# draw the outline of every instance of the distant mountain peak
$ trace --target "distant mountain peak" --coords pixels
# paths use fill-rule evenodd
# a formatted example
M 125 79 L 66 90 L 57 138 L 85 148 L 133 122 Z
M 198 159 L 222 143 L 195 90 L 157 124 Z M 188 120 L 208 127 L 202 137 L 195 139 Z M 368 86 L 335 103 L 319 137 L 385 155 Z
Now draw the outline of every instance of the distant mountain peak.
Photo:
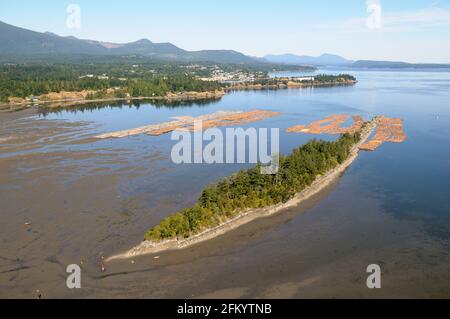
M 326 58 L 331 57 L 336 58 L 334 57 L 342 58 L 342 57 L 335 54 L 326 53 L 322 53 L 324 54 L 320 55 L 320 58 Z
M 170 43 L 155 43 L 145 38 L 129 43 L 120 43 L 106 42 L 84 39 L 79 39 L 72 36 L 66 37 L 60 36 L 50 32 L 44 33 L 29 30 L 4 23 L 0 21 L 0 55 L 12 55 L 19 60 L 22 56 L 27 57 L 47 55 L 84 55 L 107 56 L 126 56 L 130 55 L 162 60 L 194 62 L 237 63 L 235 64 L 248 63 L 260 63 L 262 62 L 235 51 L 229 50 L 218 50 L 186 51 Z
M 354 62 L 344 58 L 335 54 L 325 53 L 317 57 L 309 56 L 301 56 L 289 53 L 290 54 L 276 55 L 268 55 L 264 57 L 267 61 L 275 63 L 296 64 L 304 65 L 321 66 L 338 66 L 349 65 Z
M 52 32 L 47 31 L 47 32 L 44 33 L 44 34 L 52 36 L 58 36 L 58 35 Z
M 267 61 L 253 58 L 239 52 L 232 50 L 213 50 L 191 51 L 184 50 L 170 43 L 156 43 L 144 38 L 132 43 L 119 43 L 107 42 L 85 39 L 81 39 L 71 36 L 66 37 L 57 35 L 49 32 L 44 33 L 38 32 L 15 26 L 0 21 L 0 56 L 7 56 L 8 59 L 17 61 L 36 57 L 40 59 L 44 56 L 57 57 L 60 55 L 69 56 L 136 56 L 158 60 L 189 62 L 206 62 L 240 64 L 267 63 Z
M 153 42 L 148 39 L 144 38 L 139 40 L 138 40 L 132 43 L 137 44 L 152 44 Z

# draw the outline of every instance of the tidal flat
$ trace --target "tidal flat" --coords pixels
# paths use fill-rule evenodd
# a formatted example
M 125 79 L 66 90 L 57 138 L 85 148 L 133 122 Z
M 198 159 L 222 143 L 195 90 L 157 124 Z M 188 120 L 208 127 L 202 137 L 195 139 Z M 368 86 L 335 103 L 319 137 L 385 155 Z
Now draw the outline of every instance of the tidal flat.
M 12 113 L 0 112 L 0 243 L 0 297 L 34 298 L 38 288 L 44 297 L 68 298 L 123 297 L 171 298 L 220 297 L 235 298 L 258 297 L 387 298 L 450 297 L 450 204 L 447 193 L 450 188 L 449 149 L 441 146 L 450 143 L 449 72 L 354 71 L 358 84 L 346 87 L 231 92 L 218 101 L 172 106 L 146 103 L 52 110 L 37 108 Z M 279 214 L 254 221 L 219 237 L 181 251 L 171 251 L 108 264 L 103 273 L 99 264 L 102 258 L 124 251 L 141 242 L 146 231 L 167 216 L 193 204 L 205 186 L 248 166 L 244 165 L 174 165 L 170 159 L 171 136 L 137 136 L 116 140 L 95 140 L 96 135 L 164 122 L 176 116 L 199 116 L 223 110 L 230 111 L 266 110 L 283 114 L 251 125 L 264 128 L 280 127 L 281 152 L 287 154 L 313 137 L 332 141 L 336 136 L 293 134 L 284 133 L 289 127 L 313 122 L 333 114 L 360 115 L 367 119 L 379 115 L 404 119 L 404 129 L 409 139 L 400 144 L 385 143 L 373 153 L 363 153 L 339 179 L 306 201 Z M 82 265 L 82 290 L 69 290 L 66 286 L 66 266 L 74 263 Z M 374 291 L 366 288 L 366 266 L 375 263 L 382 267 L 382 289 Z

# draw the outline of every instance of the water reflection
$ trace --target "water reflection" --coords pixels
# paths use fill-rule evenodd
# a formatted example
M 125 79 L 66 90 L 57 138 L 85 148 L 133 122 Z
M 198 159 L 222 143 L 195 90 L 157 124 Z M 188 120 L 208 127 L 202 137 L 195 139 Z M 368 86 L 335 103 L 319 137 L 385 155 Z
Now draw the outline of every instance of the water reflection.
M 133 100 L 125 102 L 124 101 L 108 102 L 89 102 L 75 105 L 67 106 L 59 104 L 51 107 L 43 105 L 38 106 L 38 113 L 44 117 L 50 114 L 61 114 L 67 112 L 77 114 L 75 113 L 89 111 L 91 112 L 105 109 L 111 109 L 115 108 L 122 109 L 126 109 L 126 108 L 139 110 L 140 106 L 146 106 L 150 104 L 156 108 L 165 108 L 169 109 L 188 108 L 196 106 L 199 107 L 207 107 L 219 101 L 215 99 L 203 99 L 205 100 L 189 101 L 173 101 L 151 100 Z
M 357 86 L 307 90 L 251 91 L 229 93 L 218 101 L 186 102 L 172 104 L 147 102 L 94 104 L 55 110 L 42 108 L 36 117 L 2 123 L 2 132 L 7 138 L 0 143 L 0 200 L 2 204 L 0 281 L 6 284 L 0 295 L 24 297 L 36 287 L 52 296 L 83 297 L 95 296 L 184 297 L 242 288 L 248 297 L 261 296 L 268 287 L 293 287 L 309 278 L 320 278 L 310 287 L 302 286 L 301 296 L 338 297 L 370 296 L 361 279 L 361 273 L 368 264 L 379 261 L 386 268 L 385 287 L 377 297 L 450 296 L 449 278 L 450 204 L 448 193 L 450 186 L 450 113 L 450 72 L 388 72 L 347 70 L 359 79 Z M 281 112 L 281 116 L 252 124 L 257 128 L 280 127 L 281 153 L 287 153 L 312 138 L 333 139 L 327 135 L 286 134 L 284 130 L 294 125 L 309 123 L 333 114 L 362 115 L 366 119 L 379 114 L 404 119 L 408 139 L 402 144 L 384 144 L 374 153 L 363 153 L 325 197 L 308 207 L 302 207 L 244 227 L 203 245 L 183 252 L 170 252 L 157 261 L 152 259 L 112 267 L 109 272 L 125 275 L 85 282 L 89 289 L 69 293 L 61 280 L 63 268 L 55 270 L 55 259 L 61 266 L 86 258 L 85 266 L 91 278 L 99 278 L 98 257 L 106 253 L 113 254 L 129 248 L 140 241 L 145 231 L 166 216 L 193 204 L 204 186 L 246 167 L 229 165 L 175 165 L 169 160 L 172 143 L 169 135 L 156 137 L 141 135 L 123 139 L 98 141 L 91 138 L 99 134 L 167 121 L 174 116 L 197 116 L 222 110 L 251 110 L 255 109 Z M 152 269 L 140 274 L 138 269 Z

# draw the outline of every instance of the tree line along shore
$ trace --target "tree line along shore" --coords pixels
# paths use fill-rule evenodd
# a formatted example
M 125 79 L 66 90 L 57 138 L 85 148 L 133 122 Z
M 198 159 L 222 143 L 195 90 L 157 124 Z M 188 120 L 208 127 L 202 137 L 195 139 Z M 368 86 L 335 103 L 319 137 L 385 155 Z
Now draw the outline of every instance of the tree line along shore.
M 183 101 L 212 100 L 222 98 L 225 93 L 236 90 L 251 90 L 295 88 L 329 86 L 352 85 L 356 83 L 356 79 L 352 76 L 347 74 L 331 75 L 319 75 L 312 77 L 298 78 L 292 77 L 270 78 L 259 78 L 249 82 L 228 82 L 206 81 L 194 76 L 183 74 L 157 75 L 146 75 L 136 78 L 126 78 L 102 76 L 92 77 L 78 76 L 65 72 L 61 74 L 49 72 L 50 74 L 42 77 L 36 72 L 12 75 L 8 73 L 0 74 L 0 106 L 9 107 L 38 104 L 50 107 L 57 107 L 72 106 L 78 104 L 98 102 L 115 101 L 150 100 Z
M 196 205 L 186 209 L 165 219 L 146 233 L 145 240 L 158 241 L 176 238 L 188 238 L 210 228 L 214 227 L 235 217 L 243 211 L 250 209 L 262 208 L 287 202 L 300 192 L 312 184 L 317 177 L 325 174 L 344 162 L 349 156 L 354 145 L 361 141 L 361 133 L 357 132 L 353 134 L 343 134 L 338 140 L 331 142 L 313 140 L 295 150 L 288 156 L 279 156 L 279 169 L 277 173 L 272 175 L 261 174 L 261 164 L 251 169 L 241 171 L 234 175 L 204 189 Z
M 278 173 L 271 175 L 261 174 L 261 165 L 257 165 L 253 168 L 241 171 L 233 175 L 205 188 L 202 192 L 196 204 L 164 219 L 145 234 L 143 242 L 125 253 L 112 256 L 106 260 L 124 259 L 175 249 L 181 249 L 215 237 L 257 218 L 271 215 L 286 208 L 294 206 L 320 191 L 341 174 L 357 157 L 361 144 L 365 143 L 374 130 L 377 124 L 377 119 L 375 118 L 368 122 L 365 122 L 359 130 L 353 134 L 346 133 L 341 135 L 337 140 L 329 142 L 320 140 L 311 140 L 306 144 L 293 150 L 292 154 L 285 156 L 279 155 L 280 163 Z
M 339 86 L 348 86 L 356 84 L 357 82 L 356 78 L 347 74 L 340 74 L 338 75 L 322 75 L 303 77 L 283 77 L 260 79 L 251 82 L 233 83 L 223 89 L 226 91 L 251 90 L 262 90 L 298 88 L 318 87 Z

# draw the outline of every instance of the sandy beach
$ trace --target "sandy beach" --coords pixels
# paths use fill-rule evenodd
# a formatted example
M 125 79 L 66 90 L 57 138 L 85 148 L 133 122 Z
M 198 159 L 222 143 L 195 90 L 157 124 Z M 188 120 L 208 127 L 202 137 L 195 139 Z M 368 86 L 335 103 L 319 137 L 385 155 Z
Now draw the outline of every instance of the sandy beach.
M 114 255 L 106 259 L 107 263 L 114 260 L 128 259 L 144 255 L 148 255 L 170 250 L 179 250 L 214 238 L 226 233 L 252 221 L 256 219 L 273 215 L 286 209 L 294 207 L 324 189 L 343 174 L 348 167 L 355 161 L 359 153 L 361 145 L 365 143 L 374 130 L 377 124 L 377 119 L 373 118 L 363 130 L 360 142 L 354 146 L 348 159 L 337 167 L 326 174 L 317 178 L 311 185 L 287 202 L 263 208 L 247 210 L 238 216 L 223 223 L 215 227 L 204 231 L 189 238 L 183 239 L 174 239 L 158 242 L 144 241 L 130 250 L 120 254 Z
M 89 104 L 107 102 L 120 102 L 143 101 L 160 101 L 171 102 L 190 101 L 213 100 L 221 99 L 225 95 L 225 91 L 221 90 L 217 90 L 217 91 L 173 93 L 169 93 L 164 96 L 151 96 L 129 97 L 122 98 L 114 97 L 108 97 L 100 99 L 88 99 L 78 92 L 65 92 L 69 95 L 74 95 L 70 98 L 63 98 L 59 97 L 51 99 L 35 101 L 24 101 L 13 103 L 0 103 L 0 107 L 7 109 L 10 108 L 30 107 L 34 105 L 38 105 L 45 106 L 49 108 L 55 108 L 75 106 L 79 106 L 85 104 Z M 54 93 L 55 96 L 63 95 Z

